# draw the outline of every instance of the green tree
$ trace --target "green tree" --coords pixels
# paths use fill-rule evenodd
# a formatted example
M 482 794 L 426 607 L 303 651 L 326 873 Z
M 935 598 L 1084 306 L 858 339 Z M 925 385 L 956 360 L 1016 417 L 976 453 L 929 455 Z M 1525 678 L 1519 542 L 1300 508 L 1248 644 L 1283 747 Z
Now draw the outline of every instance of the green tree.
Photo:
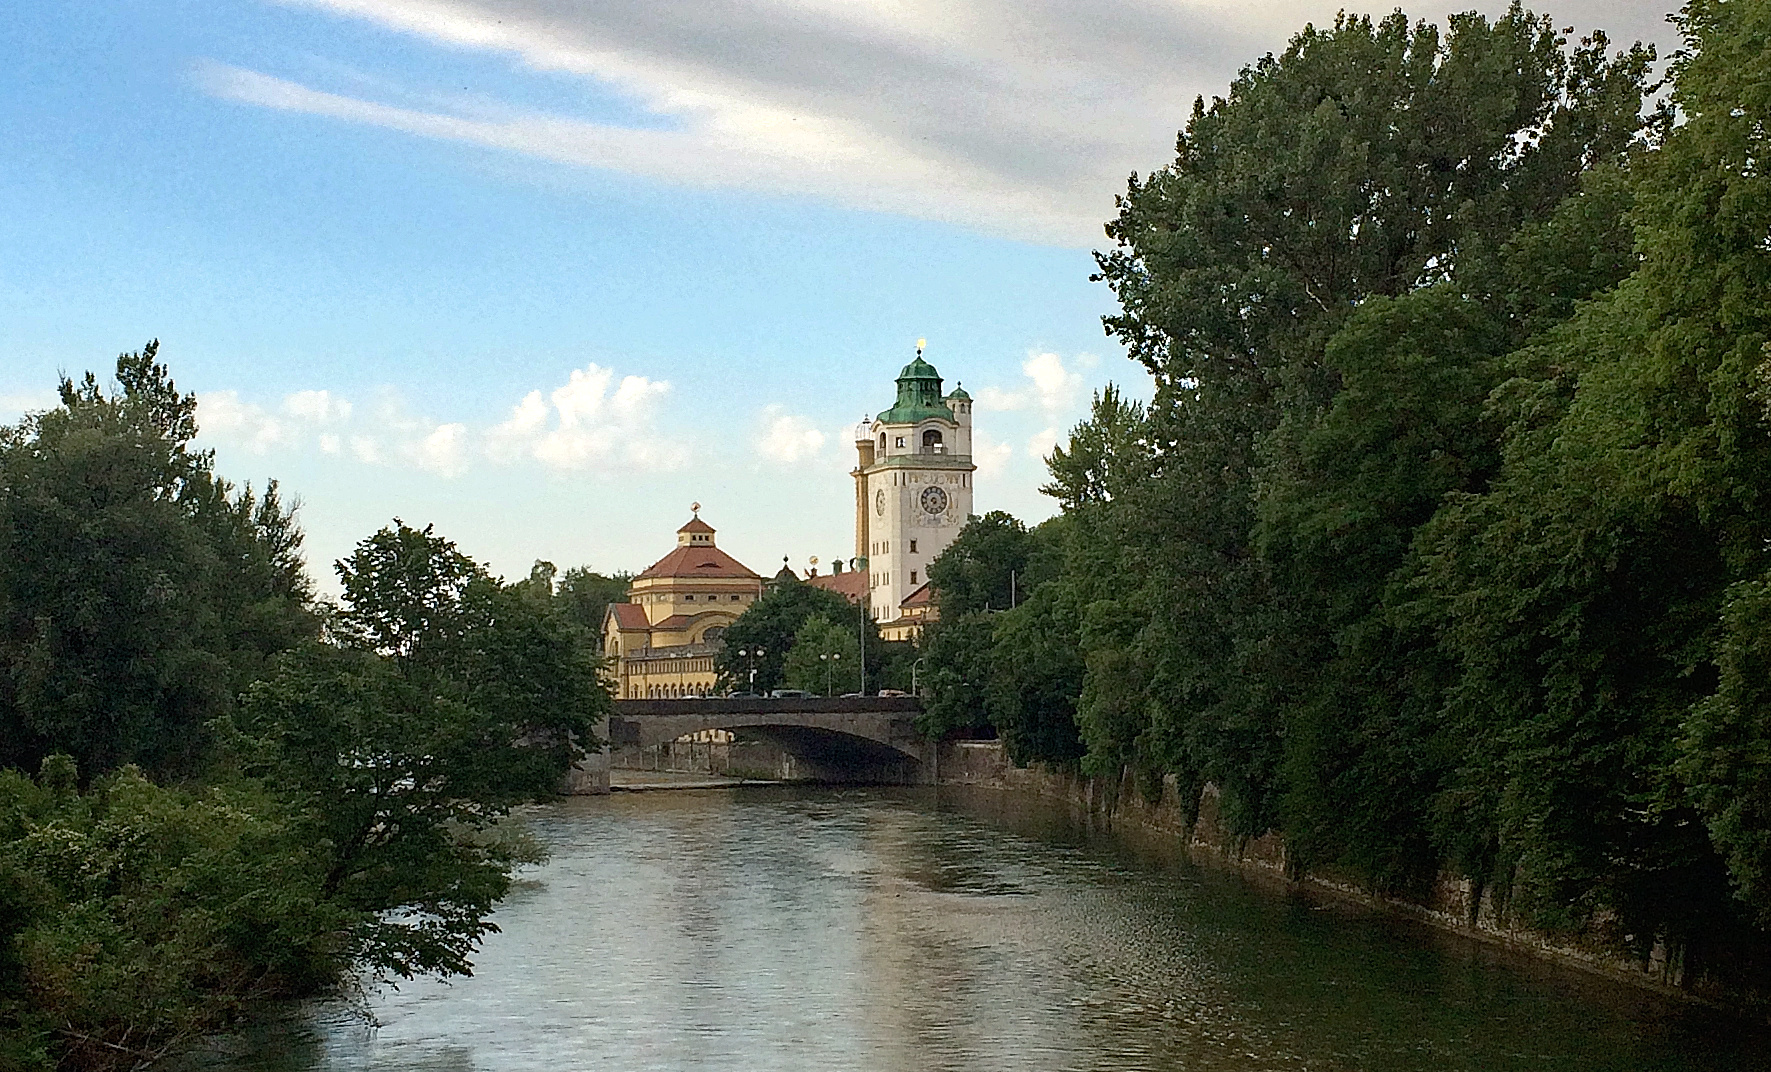
M 821 617 L 837 629 L 854 635 L 858 649 L 864 628 L 869 692 L 876 690 L 885 655 L 875 624 L 864 616 L 862 609 L 837 593 L 797 581 L 782 581 L 756 600 L 728 627 L 722 638 L 724 648 L 714 657 L 721 688 L 742 692 L 751 687 L 750 670 L 755 667 L 755 690 L 764 693 L 783 686 L 785 661 L 799 632 L 809 618 Z M 738 652 L 760 650 L 766 653 L 760 657 L 740 656 Z
M 918 728 L 927 736 L 938 738 L 955 731 L 982 729 L 992 725 L 986 699 L 994 668 L 993 616 L 979 610 L 956 616 L 946 616 L 926 627 L 922 641 L 925 663 L 922 686 L 924 713 L 918 717 Z
M 1035 760 L 1057 765 L 1074 764 L 1085 752 L 1077 723 L 1077 699 L 1083 688 L 1084 669 L 1076 610 L 1064 585 L 1043 585 L 1024 603 L 1013 610 L 992 616 L 991 647 L 986 693 L 990 721 L 996 727 L 1012 760 L 1021 766 Z
M 970 518 L 951 544 L 929 564 L 928 577 L 943 615 L 957 616 L 986 609 L 1006 610 L 1023 595 L 1031 543 L 1026 525 L 1003 511 L 993 511 L 983 516 Z
M 1628 196 L 1614 178 L 1646 144 L 1641 107 L 1651 52 L 1640 47 L 1612 56 L 1600 35 L 1569 49 L 1550 23 L 1513 6 L 1500 20 L 1454 15 L 1444 32 L 1397 14 L 1378 21 L 1346 15 L 1243 71 L 1224 98 L 1196 104 L 1171 165 L 1130 184 L 1099 265 L 1123 307 L 1106 325 L 1154 375 L 1158 394 L 1140 420 L 1123 405 L 1102 405 L 1053 459 L 1053 488 L 1076 528 L 1066 571 L 1082 613 L 1087 674 L 1077 708 L 1092 770 L 1126 765 L 1175 774 L 1184 788 L 1218 783 L 1231 829 L 1251 836 L 1280 825 L 1298 861 L 1334 862 L 1383 886 L 1405 885 L 1434 862 L 1425 842 L 1433 780 L 1451 761 L 1414 739 L 1431 723 L 1446 672 L 1430 634 L 1396 632 L 1380 599 L 1441 494 L 1480 487 L 1498 464 L 1500 423 L 1480 408 L 1488 391 L 1511 374 L 1499 356 L 1629 270 Z
M 816 615 L 807 618 L 797 631 L 783 664 L 783 677 L 787 687 L 801 689 L 820 695 L 837 695 L 857 689 L 859 682 L 859 636 L 857 631 L 836 625 L 823 616 Z
M 564 572 L 559 581 L 555 599 L 570 620 L 595 637 L 597 648 L 601 650 L 603 621 L 607 605 L 626 601 L 632 575 L 623 571 L 605 576 L 586 567 L 574 567 Z
M 1485 493 L 1454 496 L 1420 535 L 1419 615 L 1437 622 L 1457 674 L 1447 707 L 1456 732 L 1491 746 L 1471 753 L 1447 790 L 1448 812 L 1481 817 L 1489 871 L 1532 916 L 1571 927 L 1608 926 L 1616 942 L 1641 951 L 1658 938 L 1680 949 L 1692 974 L 1730 960 L 1754 940 L 1740 924 L 1765 912 L 1752 827 L 1758 813 L 1755 756 L 1764 751 L 1748 676 L 1756 660 L 1757 586 L 1767 574 L 1771 439 L 1762 399 L 1771 279 L 1761 248 L 1771 213 L 1755 154 L 1769 105 L 1764 90 L 1771 5 L 1693 2 L 1682 17 L 1688 47 L 1674 63 L 1674 101 L 1685 121 L 1632 167 L 1638 265 L 1630 278 L 1509 358 L 1512 378 L 1493 395 L 1494 418 L 1505 428 L 1503 468 Z
M 60 406 L 0 430 L 0 762 L 31 768 L 52 751 L 70 752 L 88 776 L 134 761 L 155 772 L 190 775 L 202 767 L 209 741 L 206 723 L 225 712 L 270 656 L 310 637 L 316 628 L 300 552 L 301 535 L 272 482 L 262 494 L 238 490 L 214 473 L 212 455 L 189 448 L 195 429 L 195 396 L 179 393 L 152 344 L 117 359 L 115 390 L 105 391 L 93 375 L 60 384 Z

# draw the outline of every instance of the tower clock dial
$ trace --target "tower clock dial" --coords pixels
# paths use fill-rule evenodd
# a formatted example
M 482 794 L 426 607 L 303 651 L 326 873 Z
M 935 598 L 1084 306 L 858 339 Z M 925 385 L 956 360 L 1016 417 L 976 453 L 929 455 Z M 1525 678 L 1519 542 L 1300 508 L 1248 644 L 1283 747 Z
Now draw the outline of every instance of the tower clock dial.
M 948 509 L 948 497 L 944 489 L 938 486 L 928 486 L 923 489 L 920 496 L 920 505 L 925 512 L 932 515 L 942 514 Z
M 885 491 L 883 489 L 876 491 L 875 502 L 875 510 L 877 515 L 883 516 L 886 508 L 887 496 Z

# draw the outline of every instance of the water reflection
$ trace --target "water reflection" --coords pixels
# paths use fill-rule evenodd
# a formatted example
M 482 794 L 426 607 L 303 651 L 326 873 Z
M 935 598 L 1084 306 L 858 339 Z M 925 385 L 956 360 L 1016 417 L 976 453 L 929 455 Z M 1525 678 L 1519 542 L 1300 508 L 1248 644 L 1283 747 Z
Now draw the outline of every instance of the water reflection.
M 471 980 L 414 983 L 373 997 L 374 1031 L 339 1007 L 318 1006 L 187 1063 L 232 1072 L 559 1070 L 601 1064 L 622 1069 L 939 1070 L 1065 1069 L 1162 1070 L 1683 1070 L 1760 1068 L 1767 1038 L 1721 1017 L 1347 907 L 1287 895 L 1078 829 L 1061 811 L 1031 809 L 1001 797 L 920 791 L 759 789 L 648 794 L 572 801 L 529 816 L 555 855 L 505 903 Z

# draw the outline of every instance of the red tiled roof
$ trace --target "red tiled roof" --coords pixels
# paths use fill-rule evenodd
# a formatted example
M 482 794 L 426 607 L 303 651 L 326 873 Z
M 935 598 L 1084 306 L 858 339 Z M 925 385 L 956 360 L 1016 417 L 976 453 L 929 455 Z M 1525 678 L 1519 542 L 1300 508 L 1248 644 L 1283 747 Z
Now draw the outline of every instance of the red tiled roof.
M 844 573 L 821 575 L 809 579 L 807 583 L 842 595 L 852 603 L 861 603 L 865 598 L 868 591 L 867 577 L 863 572 L 853 570 Z
M 931 605 L 934 601 L 933 592 L 930 583 L 924 583 L 900 601 L 900 607 L 910 607 Z
M 610 604 L 610 611 L 615 617 L 617 628 L 621 630 L 648 630 L 650 626 L 643 609 L 640 605 L 631 603 Z
M 724 552 L 711 545 L 691 545 L 678 547 L 638 575 L 635 580 L 658 577 L 696 577 L 761 579 L 756 574 Z
M 700 611 L 689 614 L 680 613 L 674 614 L 650 627 L 656 630 L 678 630 L 686 627 L 696 621 L 711 615 L 717 615 L 723 617 L 731 617 L 735 613 L 724 608 L 714 610 Z
M 715 529 L 700 519 L 697 515 L 676 531 L 680 533 L 686 532 L 693 533 L 715 533 Z

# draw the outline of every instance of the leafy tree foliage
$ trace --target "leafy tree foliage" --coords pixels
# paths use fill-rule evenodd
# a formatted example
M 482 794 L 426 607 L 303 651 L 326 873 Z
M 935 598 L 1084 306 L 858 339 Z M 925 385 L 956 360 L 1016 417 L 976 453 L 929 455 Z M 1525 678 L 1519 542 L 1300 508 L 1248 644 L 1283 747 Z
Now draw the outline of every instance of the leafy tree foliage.
M 921 642 L 928 668 L 921 687 L 924 710 L 917 727 L 928 736 L 937 738 L 954 732 L 993 726 L 985 699 L 994 673 L 994 626 L 991 615 L 979 610 L 956 616 L 943 615 L 940 620 L 926 627 Z
M 0 986 L 0 1064 L 19 1069 L 138 1067 L 239 1016 L 251 1001 L 330 984 L 348 965 L 337 948 L 353 917 L 322 894 L 313 845 L 292 839 L 274 800 L 247 785 L 198 791 L 157 787 L 132 766 L 95 779 L 91 793 L 77 792 L 73 762 L 67 756 L 51 756 L 36 784 L 15 770 L 0 770 L 0 858 L 4 986 Z
M 188 775 L 201 768 L 209 742 L 207 723 L 230 710 L 235 697 L 272 655 L 311 637 L 316 627 L 300 555 L 301 536 L 272 481 L 261 494 L 237 489 L 214 473 L 212 456 L 189 448 L 195 429 L 195 396 L 179 393 L 152 344 L 117 358 L 115 390 L 106 391 L 92 374 L 60 385 L 60 405 L 0 431 L 0 762 L 32 769 L 50 752 L 70 752 L 84 771 L 99 772 L 133 761 L 156 773 Z
M 528 582 L 505 586 L 431 530 L 395 524 L 365 540 L 339 568 L 346 605 L 316 609 L 299 558 L 300 534 L 271 484 L 262 496 L 233 489 L 189 443 L 195 432 L 195 399 L 176 391 L 153 346 L 119 359 L 114 393 L 91 377 L 62 383 L 62 405 L 0 432 L 0 846 L 0 1068 L 139 1068 L 194 1035 L 219 1028 L 259 998 L 316 993 L 360 969 L 397 975 L 463 973 L 516 864 L 536 858 L 535 847 L 502 822 L 515 804 L 551 795 L 609 704 L 592 647 L 561 605 Z M 178 789 L 156 784 L 147 775 L 176 777 Z M 16 768 L 41 764 L 35 783 Z
M 603 620 L 608 605 L 626 600 L 632 577 L 630 573 L 620 572 L 605 576 L 586 567 L 575 567 L 565 571 L 558 583 L 555 598 L 568 619 L 593 636 L 600 651 Z
M 963 727 L 979 705 L 1022 757 L 1062 751 L 1016 718 L 1072 704 L 1086 771 L 1174 776 L 1189 799 L 1213 783 L 1233 833 L 1283 833 L 1291 866 L 1355 877 L 1380 890 L 1422 894 L 1442 869 L 1457 869 L 1512 917 L 1647 954 L 1658 943 L 1687 974 L 1749 979 L 1767 954 L 1771 741 L 1765 691 L 1771 598 L 1771 375 L 1763 131 L 1771 119 L 1771 2 L 1695 0 L 1681 18 L 1689 43 L 1674 63 L 1671 110 L 1642 112 L 1650 53 L 1593 39 L 1571 47 L 1517 6 L 1499 20 L 1454 16 L 1444 33 L 1402 18 L 1342 18 L 1246 70 L 1225 98 L 1195 107 L 1173 165 L 1130 185 L 1100 267 L 1123 307 L 1107 324 L 1154 375 L 1157 398 L 1143 409 L 1108 390 L 1050 460 L 1052 493 L 1064 507 L 1062 568 L 1011 614 L 954 616 L 929 637 L 928 653 L 950 694 L 929 707 L 934 729 Z M 1068 636 L 1081 657 L 1080 673 L 1044 642 Z M 972 564 L 951 583 L 969 599 Z
M 865 616 L 861 608 L 837 593 L 801 582 L 782 580 L 747 608 L 723 634 L 724 649 L 714 658 L 721 689 L 742 692 L 750 688 L 750 669 L 755 666 L 755 690 L 763 693 L 786 686 L 786 660 L 800 632 L 810 618 L 822 618 L 831 628 L 854 638 L 857 651 L 861 645 L 862 629 L 866 631 L 865 642 L 869 692 L 877 690 L 887 657 L 875 624 Z M 740 650 L 753 652 L 759 649 L 766 653 L 759 658 L 737 655 Z
M 823 616 L 815 615 L 807 618 L 796 633 L 783 664 L 783 676 L 787 686 L 821 695 L 838 695 L 859 687 L 859 630 L 838 626 Z

